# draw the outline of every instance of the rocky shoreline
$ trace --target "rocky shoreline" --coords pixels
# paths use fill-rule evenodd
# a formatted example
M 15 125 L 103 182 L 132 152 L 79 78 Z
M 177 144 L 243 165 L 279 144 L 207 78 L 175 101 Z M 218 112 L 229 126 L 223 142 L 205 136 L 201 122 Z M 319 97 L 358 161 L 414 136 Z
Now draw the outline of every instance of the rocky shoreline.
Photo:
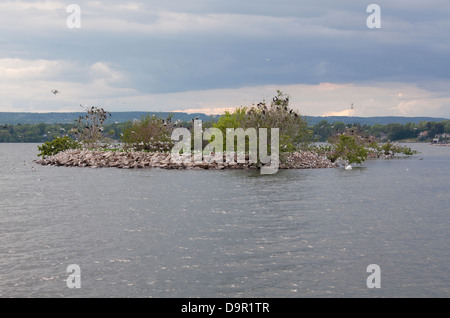
M 105 168 L 135 169 L 150 168 L 173 169 L 184 169 L 203 170 L 210 169 L 214 170 L 233 169 L 258 169 L 262 165 L 248 164 L 248 154 L 246 158 L 246 163 L 226 162 L 225 155 L 222 163 L 217 163 L 212 160 L 212 156 L 204 156 L 204 160 L 200 162 L 194 162 L 193 157 L 189 154 L 190 158 L 190 162 L 178 162 L 172 158 L 170 153 L 125 152 L 113 151 L 68 150 L 50 157 L 35 161 L 37 164 L 55 166 L 76 167 Z M 305 151 L 288 154 L 282 164 L 281 162 L 278 169 L 304 169 L 327 168 L 333 168 L 339 166 L 325 157 L 313 152 Z

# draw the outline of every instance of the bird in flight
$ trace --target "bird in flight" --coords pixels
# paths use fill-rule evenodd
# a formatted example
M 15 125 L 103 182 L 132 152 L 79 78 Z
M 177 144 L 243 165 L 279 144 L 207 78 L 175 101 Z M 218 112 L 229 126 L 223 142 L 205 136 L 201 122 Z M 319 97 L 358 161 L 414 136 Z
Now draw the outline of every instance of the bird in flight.
M 51 92 L 55 95 L 59 93 L 59 91 L 57 90 L 52 90 Z

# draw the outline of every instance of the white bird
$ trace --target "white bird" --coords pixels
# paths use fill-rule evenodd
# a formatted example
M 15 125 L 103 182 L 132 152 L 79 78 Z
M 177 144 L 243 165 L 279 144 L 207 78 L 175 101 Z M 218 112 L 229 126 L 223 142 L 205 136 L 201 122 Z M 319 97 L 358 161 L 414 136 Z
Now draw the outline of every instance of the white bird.
M 352 168 L 352 167 L 349 163 L 345 168 L 345 170 L 351 170 Z

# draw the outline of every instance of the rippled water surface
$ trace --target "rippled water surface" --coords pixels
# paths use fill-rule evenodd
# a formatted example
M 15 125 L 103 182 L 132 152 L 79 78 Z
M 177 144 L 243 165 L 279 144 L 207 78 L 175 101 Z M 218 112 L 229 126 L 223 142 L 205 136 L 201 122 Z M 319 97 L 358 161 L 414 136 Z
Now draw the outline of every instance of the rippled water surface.
M 151 169 L 135 170 L 45 167 L 32 163 L 37 154 L 36 144 L 0 144 L 0 297 L 450 297 L 450 181 L 450 148 L 419 144 L 411 145 L 423 154 L 407 159 L 369 161 L 362 167 L 347 171 L 343 169 L 297 170 L 281 171 L 274 175 L 262 175 L 253 171 L 179 171 Z M 367 266 L 375 263 L 381 268 L 381 289 L 367 289 Z M 66 282 L 69 275 L 66 270 L 70 264 L 78 264 L 81 270 L 81 289 L 68 289 Z

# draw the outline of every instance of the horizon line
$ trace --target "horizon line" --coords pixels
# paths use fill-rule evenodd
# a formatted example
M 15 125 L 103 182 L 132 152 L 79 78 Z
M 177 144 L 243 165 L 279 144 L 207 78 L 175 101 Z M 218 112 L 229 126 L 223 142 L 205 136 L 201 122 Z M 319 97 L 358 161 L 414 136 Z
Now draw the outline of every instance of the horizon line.
M 301 116 L 306 117 L 330 118 L 330 117 L 363 118 L 391 117 L 394 118 L 430 118 L 450 120 L 449 118 L 443 116 L 439 117 L 435 116 L 410 116 L 388 115 L 366 116 L 359 116 L 337 115 L 310 115 L 300 114 Z M 116 113 L 167 113 L 190 114 L 201 114 L 207 116 L 219 116 L 224 114 L 210 114 L 199 112 L 194 112 L 172 111 L 148 111 L 132 110 L 130 111 L 110 111 L 111 114 Z M 4 113 L 13 114 L 60 114 L 85 113 L 82 111 L 47 111 L 43 112 L 35 111 L 0 111 L 0 114 Z

